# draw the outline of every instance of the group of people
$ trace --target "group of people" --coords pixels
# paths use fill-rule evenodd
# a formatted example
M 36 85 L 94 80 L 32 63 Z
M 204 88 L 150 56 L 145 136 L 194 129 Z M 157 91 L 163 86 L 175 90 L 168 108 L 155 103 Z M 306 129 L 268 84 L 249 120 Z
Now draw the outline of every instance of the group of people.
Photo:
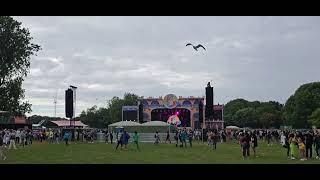
M 250 155 L 250 146 L 252 150 L 254 154 L 254 155 L 252 156 L 257 157 L 256 153 L 256 149 L 258 146 L 258 144 L 257 131 L 253 130 L 255 131 L 241 131 L 239 134 L 238 138 L 238 142 L 240 145 L 242 153 L 243 158 L 249 157 Z
M 282 132 L 281 137 L 281 143 L 283 147 L 287 149 L 287 154 L 288 158 L 292 159 L 296 159 L 298 157 L 303 161 L 309 159 L 311 159 L 313 154 L 312 148 L 313 146 L 316 154 L 316 159 L 320 159 L 319 152 L 320 154 L 320 132 L 318 131 L 314 132 L 312 131 L 308 131 L 306 132 Z M 296 152 L 298 149 L 299 153 L 299 157 Z

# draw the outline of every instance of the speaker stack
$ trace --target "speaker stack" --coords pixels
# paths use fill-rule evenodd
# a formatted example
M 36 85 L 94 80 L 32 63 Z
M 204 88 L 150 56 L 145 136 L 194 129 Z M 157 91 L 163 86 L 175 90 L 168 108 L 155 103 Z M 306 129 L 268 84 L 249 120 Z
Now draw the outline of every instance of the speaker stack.
M 206 88 L 206 97 L 205 114 L 205 118 L 209 120 L 213 120 L 214 115 L 213 106 L 213 87 L 211 87 L 210 82 L 209 82 Z
M 71 89 L 67 89 L 65 92 L 65 111 L 66 117 L 71 118 L 73 118 L 73 107 L 74 109 L 73 104 L 73 90 Z
M 140 102 L 138 110 L 139 112 L 139 123 L 143 123 L 144 122 L 143 119 L 143 104 L 141 103 Z

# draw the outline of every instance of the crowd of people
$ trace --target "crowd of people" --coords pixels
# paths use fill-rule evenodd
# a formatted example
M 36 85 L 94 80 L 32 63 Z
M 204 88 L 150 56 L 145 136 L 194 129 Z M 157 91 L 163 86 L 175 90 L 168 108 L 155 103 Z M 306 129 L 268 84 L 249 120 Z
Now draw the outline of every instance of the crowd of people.
M 253 152 L 253 157 L 258 157 L 256 152 L 258 145 L 258 141 L 262 141 L 267 142 L 268 147 L 274 144 L 280 144 L 285 148 L 289 159 L 295 159 L 299 158 L 302 161 L 313 158 L 313 148 L 316 155 L 316 159 L 320 159 L 319 155 L 320 151 L 320 131 L 286 131 L 276 130 L 254 129 L 226 131 L 227 130 L 211 130 L 204 134 L 200 131 L 183 128 L 176 131 L 173 138 L 175 142 L 175 147 L 187 147 L 187 143 L 191 148 L 193 140 L 202 140 L 203 138 L 207 139 L 207 144 L 215 150 L 217 149 L 217 144 L 229 141 L 235 140 L 240 146 L 242 157 L 246 158 L 250 156 L 250 151 Z M 37 141 L 41 142 L 45 141 L 51 144 L 59 144 L 59 142 L 63 140 L 67 146 L 72 138 L 76 141 L 86 141 L 93 144 L 97 138 L 99 132 L 104 134 L 105 143 L 113 143 L 114 133 L 95 129 L 78 131 L 64 130 L 64 132 L 58 129 L 38 130 L 20 129 L 16 130 L 10 129 L 0 130 L 0 158 L 5 161 L 6 157 L 4 151 L 6 149 L 14 149 L 21 148 L 32 145 L 33 141 Z M 121 148 L 126 150 L 131 137 L 127 131 L 120 131 L 115 134 L 116 149 Z M 167 143 L 172 143 L 170 134 L 168 130 L 164 141 L 162 141 L 158 131 L 154 136 L 154 144 L 157 145 L 162 142 Z M 137 150 L 139 150 L 139 134 L 135 131 L 132 136 L 132 138 Z

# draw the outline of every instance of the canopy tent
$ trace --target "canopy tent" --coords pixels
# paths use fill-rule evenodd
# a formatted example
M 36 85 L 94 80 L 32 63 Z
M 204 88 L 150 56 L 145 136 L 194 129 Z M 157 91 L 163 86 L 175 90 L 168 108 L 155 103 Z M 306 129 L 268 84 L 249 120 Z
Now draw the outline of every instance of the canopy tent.
M 150 122 L 143 123 L 142 126 L 171 126 L 165 122 L 161 121 L 148 121 Z
M 141 124 L 133 121 L 121 121 L 108 125 L 110 127 L 114 127 L 129 126 L 141 126 Z
M 141 124 L 137 122 L 133 121 L 121 121 L 108 125 L 108 130 L 113 132 L 117 132 L 117 129 L 122 128 L 120 129 L 124 129 L 128 132 L 132 132 L 136 131 L 140 132 L 140 130 Z
M 236 126 L 226 126 L 226 129 L 242 129 Z

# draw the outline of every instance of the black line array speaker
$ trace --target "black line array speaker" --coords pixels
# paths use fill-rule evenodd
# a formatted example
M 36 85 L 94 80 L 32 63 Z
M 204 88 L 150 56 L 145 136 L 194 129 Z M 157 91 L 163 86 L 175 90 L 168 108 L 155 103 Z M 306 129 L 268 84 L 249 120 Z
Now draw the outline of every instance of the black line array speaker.
M 203 122 L 203 105 L 202 101 L 200 101 L 199 106 L 199 121 L 200 123 Z
M 65 111 L 66 117 L 71 118 L 73 117 L 73 107 L 74 109 L 73 104 L 73 90 L 71 89 L 69 89 L 65 91 Z
M 211 85 L 209 83 L 208 86 L 206 88 L 206 101 L 205 114 L 205 118 L 210 119 L 212 120 L 213 118 L 213 112 L 214 114 L 213 109 L 213 87 L 209 86 Z
M 143 123 L 143 104 L 141 103 L 140 102 L 138 110 L 139 112 L 139 123 Z

